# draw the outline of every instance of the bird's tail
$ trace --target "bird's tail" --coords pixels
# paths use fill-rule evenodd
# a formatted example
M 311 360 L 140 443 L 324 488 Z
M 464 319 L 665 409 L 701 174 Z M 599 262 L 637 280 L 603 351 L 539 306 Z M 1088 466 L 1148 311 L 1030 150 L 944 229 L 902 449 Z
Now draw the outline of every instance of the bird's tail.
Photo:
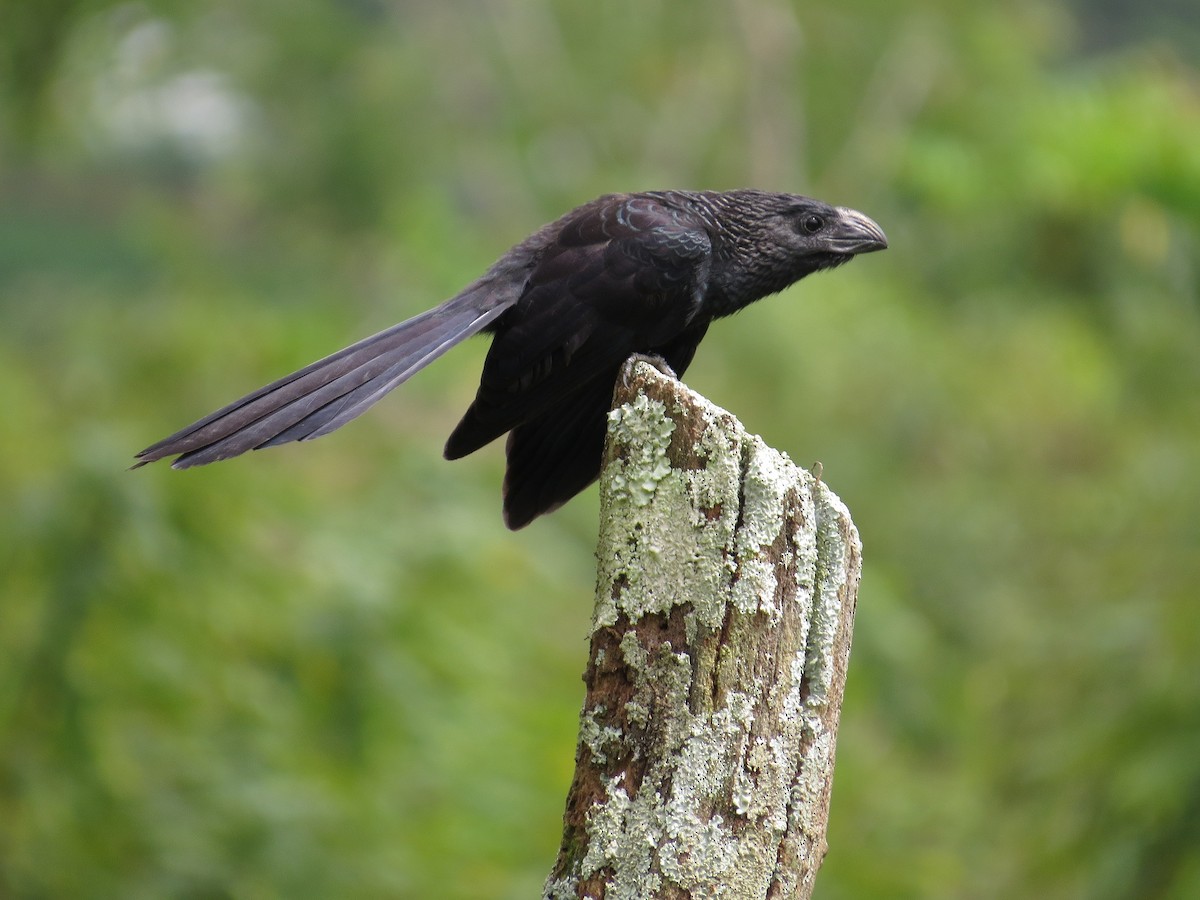
M 512 298 L 495 296 L 482 281 L 435 308 L 363 340 L 264 387 L 207 416 L 138 453 L 135 467 L 177 454 L 172 468 L 184 468 L 234 457 L 246 451 L 326 435 L 361 414 L 387 393 L 457 344 L 484 329 L 512 304 Z

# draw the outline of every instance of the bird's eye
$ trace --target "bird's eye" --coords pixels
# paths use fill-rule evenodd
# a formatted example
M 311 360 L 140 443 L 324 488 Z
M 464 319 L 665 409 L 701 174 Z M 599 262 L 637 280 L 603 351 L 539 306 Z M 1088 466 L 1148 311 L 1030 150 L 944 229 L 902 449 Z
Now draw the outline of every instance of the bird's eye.
M 802 228 L 808 234 L 814 234 L 821 230 L 825 225 L 824 218 L 814 214 L 804 218 L 802 222 Z

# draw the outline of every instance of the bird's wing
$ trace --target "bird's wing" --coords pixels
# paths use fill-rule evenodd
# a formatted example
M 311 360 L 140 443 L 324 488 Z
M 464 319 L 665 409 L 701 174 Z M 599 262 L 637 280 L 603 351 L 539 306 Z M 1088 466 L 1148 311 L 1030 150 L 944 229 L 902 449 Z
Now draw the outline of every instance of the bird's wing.
M 483 278 L 452 299 L 435 308 L 359 342 L 272 383 L 203 418 L 137 454 L 137 466 L 177 454 L 173 468 L 184 468 L 233 457 L 249 450 L 327 434 L 365 411 L 384 395 L 453 346 L 485 328 L 514 303 L 523 284 L 515 290 L 495 289 Z
M 524 296 L 502 319 L 484 365 L 478 395 L 447 442 L 444 455 L 451 460 L 465 455 L 584 389 L 594 378 L 605 378 L 610 392 L 616 368 L 633 352 L 648 352 L 671 341 L 688 328 L 699 309 L 711 259 L 711 244 L 703 224 L 691 213 L 643 195 L 631 195 L 587 205 L 566 222 L 533 271 Z
M 599 474 L 607 425 L 606 412 L 610 406 L 616 374 L 615 370 L 611 377 L 594 379 L 577 392 L 516 427 L 509 433 L 506 444 L 507 465 L 503 485 L 503 512 L 505 524 L 514 530 L 525 526 L 535 518 L 559 507 L 592 483 Z
M 621 364 L 614 369 L 594 379 L 584 387 L 513 429 L 509 434 L 506 445 L 507 465 L 503 489 L 504 521 L 511 530 L 521 528 L 538 516 L 553 511 L 592 483 L 600 472 L 607 425 L 607 411 L 611 405 L 614 385 Z M 709 324 L 703 321 L 688 328 L 667 344 L 648 349 L 666 362 L 677 375 L 682 375 L 690 363 Z

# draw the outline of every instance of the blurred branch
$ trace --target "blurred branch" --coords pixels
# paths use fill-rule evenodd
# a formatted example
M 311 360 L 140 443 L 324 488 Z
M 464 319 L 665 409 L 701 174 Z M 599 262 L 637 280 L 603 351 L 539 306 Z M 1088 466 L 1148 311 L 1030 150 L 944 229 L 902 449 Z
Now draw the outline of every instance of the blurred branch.
M 743 83 L 745 92 L 743 100 L 747 148 L 748 183 L 754 186 L 800 184 L 808 182 L 807 157 L 803 127 L 805 119 L 800 92 L 792 89 L 793 73 L 802 49 L 801 31 L 791 4 L 767 0 L 739 0 L 732 5 L 732 13 L 745 50 L 744 63 L 749 71 Z
M 860 543 L 846 508 L 821 482 L 745 431 L 735 418 L 643 362 L 627 363 L 617 388 L 603 472 L 597 599 L 575 777 L 568 797 L 562 848 L 546 888 L 547 898 L 709 896 L 720 887 L 739 897 L 809 898 L 824 852 L 835 743 L 860 571 Z
M 890 183 L 900 160 L 904 158 L 903 148 L 947 63 L 937 21 L 922 13 L 913 13 L 905 18 L 875 65 L 864 95 L 859 102 L 853 125 L 841 152 L 835 154 L 828 170 L 822 173 L 822 183 L 845 192 L 861 191 L 864 178 Z
M 3 105 L 0 133 L 9 132 L 13 146 L 6 148 L 23 156 L 35 139 L 47 111 L 49 87 L 57 73 L 64 48 L 78 19 L 106 4 L 100 0 L 42 0 L 36 4 L 6 4 L 3 17 L 5 35 L 0 41 L 0 96 Z

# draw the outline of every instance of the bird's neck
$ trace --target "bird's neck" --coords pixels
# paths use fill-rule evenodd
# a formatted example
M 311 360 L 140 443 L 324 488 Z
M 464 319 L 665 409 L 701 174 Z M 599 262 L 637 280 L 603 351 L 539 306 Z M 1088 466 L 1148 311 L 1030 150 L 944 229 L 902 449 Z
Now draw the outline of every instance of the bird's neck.
M 690 196 L 694 210 L 701 216 L 712 241 L 713 253 L 704 308 L 713 319 L 730 315 L 761 299 L 780 291 L 821 267 L 815 260 L 798 257 L 778 257 L 764 242 L 760 233 L 761 203 L 758 191 L 736 191 L 724 193 L 699 192 Z
M 714 318 L 730 315 L 759 300 L 783 290 L 808 273 L 807 271 L 793 272 L 781 272 L 778 266 L 765 266 L 760 268 L 744 264 L 722 265 L 715 259 L 704 306 Z
M 709 284 L 709 293 L 706 304 L 714 318 L 730 315 L 761 299 L 781 291 L 808 275 L 825 267 L 825 260 L 809 257 L 772 254 L 771 249 L 755 241 L 752 235 L 745 236 L 734 234 L 715 245 Z

